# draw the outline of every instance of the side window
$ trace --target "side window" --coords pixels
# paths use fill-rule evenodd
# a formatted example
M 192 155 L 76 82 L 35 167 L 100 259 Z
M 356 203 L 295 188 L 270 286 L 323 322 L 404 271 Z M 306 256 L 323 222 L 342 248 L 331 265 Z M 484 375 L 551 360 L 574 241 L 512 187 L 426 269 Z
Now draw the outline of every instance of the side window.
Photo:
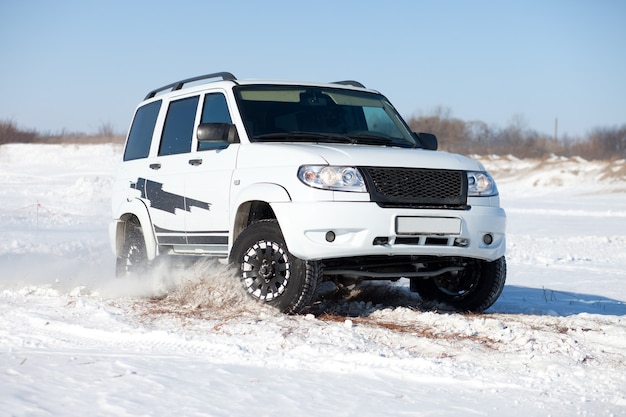
M 232 124 L 232 120 L 227 105 L 225 96 L 220 93 L 210 93 L 205 96 L 204 101 L 201 120 L 200 123 L 221 123 Z M 221 142 L 198 142 L 198 151 L 221 149 L 228 145 Z
M 196 96 L 174 101 L 170 103 L 163 130 L 158 156 L 177 154 L 190 152 L 197 106 L 199 100 L 199 96 Z
M 225 123 L 232 124 L 232 122 L 228 109 L 224 94 L 216 93 L 205 95 L 201 123 Z
M 159 100 L 143 106 L 137 110 L 130 130 L 123 158 L 124 161 L 146 158 L 149 153 L 152 138 L 158 114 L 163 101 Z

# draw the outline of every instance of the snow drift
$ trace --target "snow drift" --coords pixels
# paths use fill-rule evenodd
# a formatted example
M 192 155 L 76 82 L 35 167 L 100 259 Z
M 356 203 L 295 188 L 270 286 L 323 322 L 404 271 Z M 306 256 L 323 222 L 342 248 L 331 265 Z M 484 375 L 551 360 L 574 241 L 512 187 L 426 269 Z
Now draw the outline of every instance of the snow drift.
M 114 262 L 107 236 L 111 177 L 122 150 L 117 145 L 1 145 L 0 149 L 0 399 L 3 416 L 87 415 L 283 416 L 304 415 L 331 416 L 431 415 L 446 416 L 522 416 L 625 415 L 626 405 L 626 163 L 557 158 L 529 160 L 495 156 L 480 158 L 497 179 L 503 204 L 509 215 L 508 283 L 501 297 L 485 315 L 449 314 L 438 306 L 424 305 L 405 283 L 367 285 L 341 292 L 329 285 L 307 315 L 287 316 L 248 300 L 233 282 L 230 270 L 216 262 L 206 261 L 184 269 L 163 264 L 150 276 L 126 280 L 114 279 Z

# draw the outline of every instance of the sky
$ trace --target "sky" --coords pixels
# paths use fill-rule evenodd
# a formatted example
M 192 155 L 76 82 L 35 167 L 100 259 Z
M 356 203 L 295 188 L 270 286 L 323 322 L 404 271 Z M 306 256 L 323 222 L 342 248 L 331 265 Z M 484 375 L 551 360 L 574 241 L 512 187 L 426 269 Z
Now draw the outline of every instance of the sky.
M 220 71 L 230 71 L 238 78 L 284 79 L 298 81 L 331 81 L 354 79 L 386 95 L 405 118 L 441 113 L 467 121 L 481 121 L 499 129 L 515 124 L 551 136 L 557 123 L 559 137 L 584 137 L 597 128 L 621 127 L 626 124 L 626 0 L 398 1 L 275 1 L 187 1 L 86 1 L 0 0 L 0 121 L 12 121 L 22 128 L 47 133 L 75 132 L 96 133 L 107 125 L 119 133 L 126 133 L 135 108 L 149 90 L 185 78 Z

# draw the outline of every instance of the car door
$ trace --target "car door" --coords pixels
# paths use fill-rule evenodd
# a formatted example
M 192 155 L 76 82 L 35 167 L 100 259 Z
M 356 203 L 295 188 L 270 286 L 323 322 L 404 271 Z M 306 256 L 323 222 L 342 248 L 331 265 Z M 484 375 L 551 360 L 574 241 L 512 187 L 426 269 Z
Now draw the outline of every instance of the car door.
M 170 101 L 164 123 L 158 149 L 156 156 L 149 160 L 146 178 L 139 179 L 137 187 L 141 189 L 148 203 L 148 209 L 155 231 L 158 244 L 184 248 L 187 243 L 185 233 L 185 220 L 187 207 L 185 199 L 185 176 L 189 167 L 188 161 L 190 153 L 199 97 L 197 95 Z
M 186 179 L 186 191 L 188 212 L 186 214 L 186 228 L 188 245 L 198 252 L 220 255 L 227 255 L 230 218 L 229 198 L 233 172 L 239 147 L 238 140 L 231 142 L 194 142 L 195 149 L 191 152 L 188 162 L 190 167 Z M 220 123 L 233 124 L 224 91 L 214 91 L 204 95 L 202 102 L 202 112 L 198 123 Z

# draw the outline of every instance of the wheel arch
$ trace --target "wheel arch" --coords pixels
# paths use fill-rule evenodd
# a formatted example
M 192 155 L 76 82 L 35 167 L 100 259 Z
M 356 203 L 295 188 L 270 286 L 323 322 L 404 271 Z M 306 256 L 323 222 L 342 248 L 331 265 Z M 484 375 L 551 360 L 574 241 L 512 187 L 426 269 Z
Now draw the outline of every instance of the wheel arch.
M 136 221 L 141 227 L 143 233 L 148 259 L 153 260 L 156 256 L 158 252 L 158 248 L 154 231 L 147 207 L 141 200 L 133 200 L 124 206 L 118 215 L 117 219 L 111 227 L 112 241 L 114 252 L 117 257 L 124 243 L 126 222 L 131 221 Z
M 247 187 L 238 194 L 234 206 L 236 209 L 232 224 L 229 240 L 230 244 L 230 251 L 234 242 L 244 229 L 255 222 L 272 219 L 278 220 L 274 211 L 271 206 L 272 203 L 278 203 L 291 202 L 291 198 L 287 190 L 283 187 L 277 184 L 271 183 L 257 183 Z

